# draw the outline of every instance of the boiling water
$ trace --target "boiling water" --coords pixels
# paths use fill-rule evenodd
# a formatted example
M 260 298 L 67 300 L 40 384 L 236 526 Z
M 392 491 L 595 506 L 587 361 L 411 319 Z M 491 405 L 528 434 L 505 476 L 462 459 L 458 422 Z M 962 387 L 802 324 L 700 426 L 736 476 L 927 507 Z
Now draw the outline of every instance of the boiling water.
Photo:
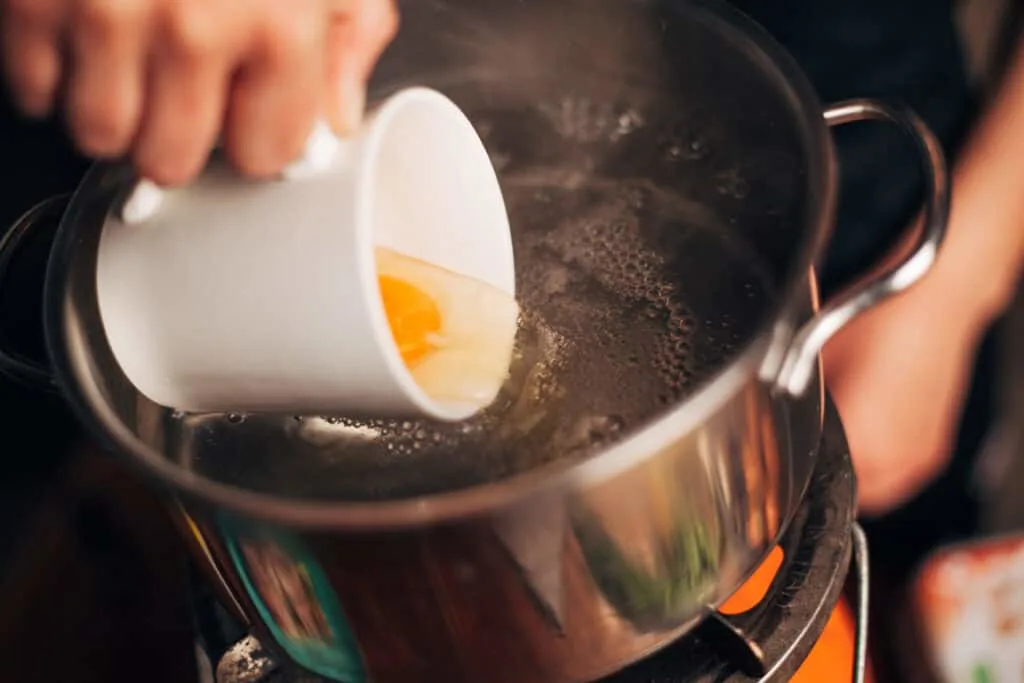
M 548 177 L 534 175 L 507 177 L 506 200 L 514 228 L 520 319 L 511 373 L 496 401 L 476 417 L 453 425 L 420 420 L 373 420 L 336 416 L 192 415 L 169 418 L 165 430 L 183 462 L 205 476 L 245 488 L 279 495 L 318 499 L 361 500 L 405 498 L 497 480 L 553 461 L 585 458 L 646 422 L 689 393 L 725 361 L 754 330 L 770 292 L 752 260 L 720 230 L 670 194 L 639 185 L 595 184 L 569 187 Z

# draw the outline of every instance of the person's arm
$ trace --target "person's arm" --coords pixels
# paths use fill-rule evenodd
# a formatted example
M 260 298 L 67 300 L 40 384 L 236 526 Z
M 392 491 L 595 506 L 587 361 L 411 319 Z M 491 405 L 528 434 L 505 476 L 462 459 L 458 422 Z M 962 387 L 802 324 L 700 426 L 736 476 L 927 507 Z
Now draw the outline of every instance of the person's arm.
M 1001 87 L 976 126 L 953 171 L 952 210 L 947 238 L 931 271 L 916 286 L 857 319 L 828 344 L 824 353 L 827 382 L 844 421 L 858 475 L 861 508 L 869 514 L 881 514 L 903 504 L 943 470 L 951 454 L 978 346 L 986 330 L 1013 299 L 1024 264 L 1024 111 L 1024 43 L 1018 47 Z
M 925 278 L 926 287 L 944 290 L 954 304 L 963 306 L 967 314 L 978 317 L 982 325 L 999 316 L 1014 297 L 1024 263 L 1024 127 L 1024 41 L 1020 41 L 999 90 L 975 129 L 954 170 L 952 210 L 948 236 L 932 273 Z

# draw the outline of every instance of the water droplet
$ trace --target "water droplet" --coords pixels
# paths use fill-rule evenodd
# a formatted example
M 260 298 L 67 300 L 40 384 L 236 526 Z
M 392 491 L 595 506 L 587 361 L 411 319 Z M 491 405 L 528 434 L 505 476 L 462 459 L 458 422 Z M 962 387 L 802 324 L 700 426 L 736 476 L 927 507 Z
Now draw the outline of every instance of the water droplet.
M 230 423 L 237 424 L 243 423 L 245 420 L 245 416 L 242 414 L 234 413 L 230 413 L 227 415 L 227 419 Z

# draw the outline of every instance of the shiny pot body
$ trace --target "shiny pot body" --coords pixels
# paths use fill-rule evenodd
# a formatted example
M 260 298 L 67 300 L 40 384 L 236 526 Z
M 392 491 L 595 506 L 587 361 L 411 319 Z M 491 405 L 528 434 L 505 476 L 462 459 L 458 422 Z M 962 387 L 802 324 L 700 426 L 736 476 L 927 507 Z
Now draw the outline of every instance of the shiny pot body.
M 245 476 L 259 464 L 299 462 L 320 447 L 295 442 L 293 416 L 183 416 L 150 403 L 131 386 L 112 358 L 96 308 L 96 246 L 104 221 L 134 180 L 124 168 L 103 166 L 92 171 L 69 204 L 56 199 L 28 214 L 0 245 L 0 276 L 24 234 L 60 223 L 51 251 L 43 311 L 51 369 L 6 354 L 4 370 L 55 384 L 94 433 L 162 483 L 204 570 L 228 606 L 286 661 L 338 682 L 482 681 L 501 683 L 586 681 L 612 672 L 672 641 L 730 595 L 777 541 L 807 484 L 821 431 L 823 398 L 818 354 L 825 342 L 853 317 L 916 281 L 931 266 L 945 231 L 949 197 L 945 164 L 935 139 L 912 113 L 868 100 L 823 109 L 791 59 L 754 25 L 727 7 L 700 3 L 461 0 L 415 1 L 402 5 L 404 28 L 374 76 L 371 101 L 411 84 L 435 87 L 455 100 L 479 129 L 497 168 L 517 239 L 518 296 L 556 314 L 560 298 L 541 288 L 532 296 L 528 269 L 563 244 L 544 240 L 546 233 L 633 232 L 665 258 L 691 317 L 703 322 L 688 343 L 704 370 L 683 369 L 688 389 L 584 458 L 557 458 L 515 472 L 498 468 L 448 487 L 442 458 L 410 462 L 436 479 L 394 498 L 333 498 L 275 493 L 273 466 L 255 484 Z M 926 183 L 921 236 L 908 258 L 832 303 L 818 304 L 812 271 L 831 227 L 837 173 L 827 126 L 878 119 L 896 126 L 918 150 Z M 562 255 L 561 275 L 601 250 L 587 245 Z M 761 289 L 742 279 L 726 256 L 755 262 Z M 193 467 L 212 451 L 229 456 L 217 477 Z M 656 197 L 685 220 L 686 229 L 649 209 Z M 630 388 L 627 369 L 608 391 Z M 602 332 L 593 321 L 580 332 L 584 339 Z M 727 326 L 731 344 L 710 343 Z M 635 357 L 637 382 L 647 357 Z
M 698 428 L 670 435 L 641 460 L 608 473 L 596 473 L 463 518 L 392 530 L 312 530 L 260 520 L 196 501 L 183 503 L 192 544 L 207 566 L 207 576 L 251 626 L 261 643 L 301 666 L 335 681 L 371 681 L 520 683 L 524 681 L 589 681 L 610 673 L 656 649 L 688 630 L 743 580 L 775 540 L 804 489 L 815 452 L 821 414 L 819 385 L 800 400 L 780 399 L 763 383 L 751 378 Z

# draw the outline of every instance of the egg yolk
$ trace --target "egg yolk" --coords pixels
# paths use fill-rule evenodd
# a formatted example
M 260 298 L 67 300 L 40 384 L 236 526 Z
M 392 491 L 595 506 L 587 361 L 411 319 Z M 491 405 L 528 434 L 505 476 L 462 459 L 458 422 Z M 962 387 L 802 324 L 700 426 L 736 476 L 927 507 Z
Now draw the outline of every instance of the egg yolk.
M 388 275 L 379 275 L 378 280 L 385 313 L 394 339 L 403 361 L 408 368 L 412 367 L 437 348 L 435 343 L 442 324 L 441 314 L 435 302 L 424 292 L 410 283 Z

